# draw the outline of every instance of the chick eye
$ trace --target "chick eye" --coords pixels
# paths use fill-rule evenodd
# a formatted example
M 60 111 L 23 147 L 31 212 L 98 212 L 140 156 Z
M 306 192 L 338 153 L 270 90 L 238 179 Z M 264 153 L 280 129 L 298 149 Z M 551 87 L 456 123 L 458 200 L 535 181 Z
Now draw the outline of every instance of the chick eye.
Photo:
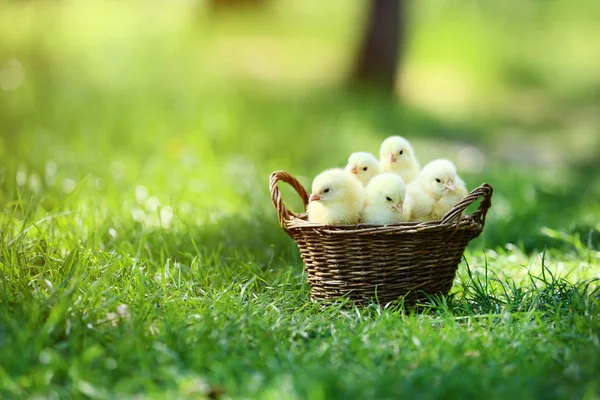
M 322 192 L 327 193 L 328 193 L 330 189 L 328 188 L 327 188 Z
M 399 153 L 399 155 L 402 155 L 403 154 L 403 150 L 400 150 Z
M 392 201 L 392 199 L 390 197 L 386 197 L 387 202 L 388 201 Z
M 437 178 L 434 180 L 438 183 L 441 183 L 441 180 Z
M 367 171 L 368 167 L 363 167 L 363 169 L 362 167 L 363 171 Z

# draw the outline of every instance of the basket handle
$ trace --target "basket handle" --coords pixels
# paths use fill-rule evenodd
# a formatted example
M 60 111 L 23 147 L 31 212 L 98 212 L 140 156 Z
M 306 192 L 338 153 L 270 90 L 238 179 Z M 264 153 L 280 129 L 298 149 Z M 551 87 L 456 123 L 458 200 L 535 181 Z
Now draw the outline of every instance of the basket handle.
M 485 223 L 486 215 L 488 210 L 491 206 L 491 199 L 493 191 L 492 187 L 488 183 L 484 183 L 472 191 L 449 211 L 444 216 L 441 221 L 442 224 L 449 223 L 454 219 L 458 220 L 468 206 L 481 197 L 482 199 L 478 208 L 471 216 L 471 218 L 483 226 Z
M 286 222 L 289 221 L 292 216 L 298 216 L 293 211 L 289 210 L 283 202 L 278 186 L 279 180 L 287 183 L 295 189 L 302 199 L 305 211 L 309 201 L 309 196 L 304 188 L 297 179 L 285 171 L 280 170 L 271 173 L 269 180 L 270 182 L 270 189 L 272 202 L 277 212 L 280 226 L 285 229 Z

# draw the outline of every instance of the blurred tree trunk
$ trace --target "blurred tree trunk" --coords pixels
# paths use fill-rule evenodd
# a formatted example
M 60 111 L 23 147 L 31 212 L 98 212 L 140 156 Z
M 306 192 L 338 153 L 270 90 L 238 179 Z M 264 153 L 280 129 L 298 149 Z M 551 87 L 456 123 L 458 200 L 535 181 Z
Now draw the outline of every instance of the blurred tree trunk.
M 370 8 L 368 20 L 365 29 L 356 57 L 351 83 L 358 86 L 364 86 L 376 89 L 393 95 L 396 82 L 396 74 L 401 55 L 401 46 L 404 42 L 405 0 L 370 0 Z

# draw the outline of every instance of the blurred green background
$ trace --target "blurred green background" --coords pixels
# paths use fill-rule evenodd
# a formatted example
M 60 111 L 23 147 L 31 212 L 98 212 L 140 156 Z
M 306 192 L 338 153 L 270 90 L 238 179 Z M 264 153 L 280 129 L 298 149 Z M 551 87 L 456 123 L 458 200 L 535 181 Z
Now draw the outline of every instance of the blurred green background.
M 175 232 L 182 224 L 208 241 L 216 235 L 235 246 L 262 247 L 269 243 L 289 243 L 278 229 L 268 193 L 267 176 L 273 170 L 286 169 L 308 186 L 316 173 L 325 168 L 344 165 L 350 152 L 364 150 L 376 153 L 383 138 L 395 133 L 412 141 L 421 163 L 443 156 L 455 162 L 470 188 L 488 181 L 496 191 L 484 237 L 472 245 L 499 247 L 511 242 L 531 251 L 549 247 L 572 246 L 544 227 L 580 237 L 581 241 L 597 247 L 600 209 L 600 52 L 600 6 L 591 0 L 509 1 L 456 1 L 410 2 L 407 6 L 406 44 L 398 70 L 395 100 L 369 91 L 354 90 L 347 85 L 368 12 L 368 2 L 357 0 L 272 0 L 259 5 L 214 9 L 205 1 L 144 2 L 128 1 L 0 1 L 0 118 L 1 195 L 5 224 L 67 210 L 81 214 L 84 229 L 108 225 L 116 231 L 166 229 Z M 293 192 L 285 191 L 285 199 L 298 210 L 300 206 Z M 240 226 L 263 233 L 242 238 Z

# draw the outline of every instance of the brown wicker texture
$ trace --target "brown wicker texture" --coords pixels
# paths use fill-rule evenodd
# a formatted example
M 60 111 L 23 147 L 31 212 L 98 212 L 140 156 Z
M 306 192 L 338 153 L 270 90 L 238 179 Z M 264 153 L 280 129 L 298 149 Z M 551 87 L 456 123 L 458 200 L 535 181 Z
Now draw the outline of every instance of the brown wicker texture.
M 277 212 L 280 225 L 297 243 L 303 260 L 313 300 L 326 300 L 346 296 L 356 304 L 364 305 L 374 301 L 384 304 L 403 298 L 406 306 L 422 301 L 433 295 L 446 295 L 450 290 L 463 253 L 469 242 L 480 234 L 484 226 L 487 212 L 491 205 L 492 187 L 485 183 L 475 189 L 438 221 L 401 223 L 390 225 L 324 225 L 307 222 L 307 213 L 297 214 L 288 209 L 282 199 L 278 186 L 279 180 L 290 184 L 302 198 L 306 210 L 309 196 L 304 188 L 293 176 L 283 171 L 276 171 L 270 175 L 270 188 L 273 204 Z M 465 209 L 479 198 L 483 198 L 478 208 L 471 216 L 463 216 Z

